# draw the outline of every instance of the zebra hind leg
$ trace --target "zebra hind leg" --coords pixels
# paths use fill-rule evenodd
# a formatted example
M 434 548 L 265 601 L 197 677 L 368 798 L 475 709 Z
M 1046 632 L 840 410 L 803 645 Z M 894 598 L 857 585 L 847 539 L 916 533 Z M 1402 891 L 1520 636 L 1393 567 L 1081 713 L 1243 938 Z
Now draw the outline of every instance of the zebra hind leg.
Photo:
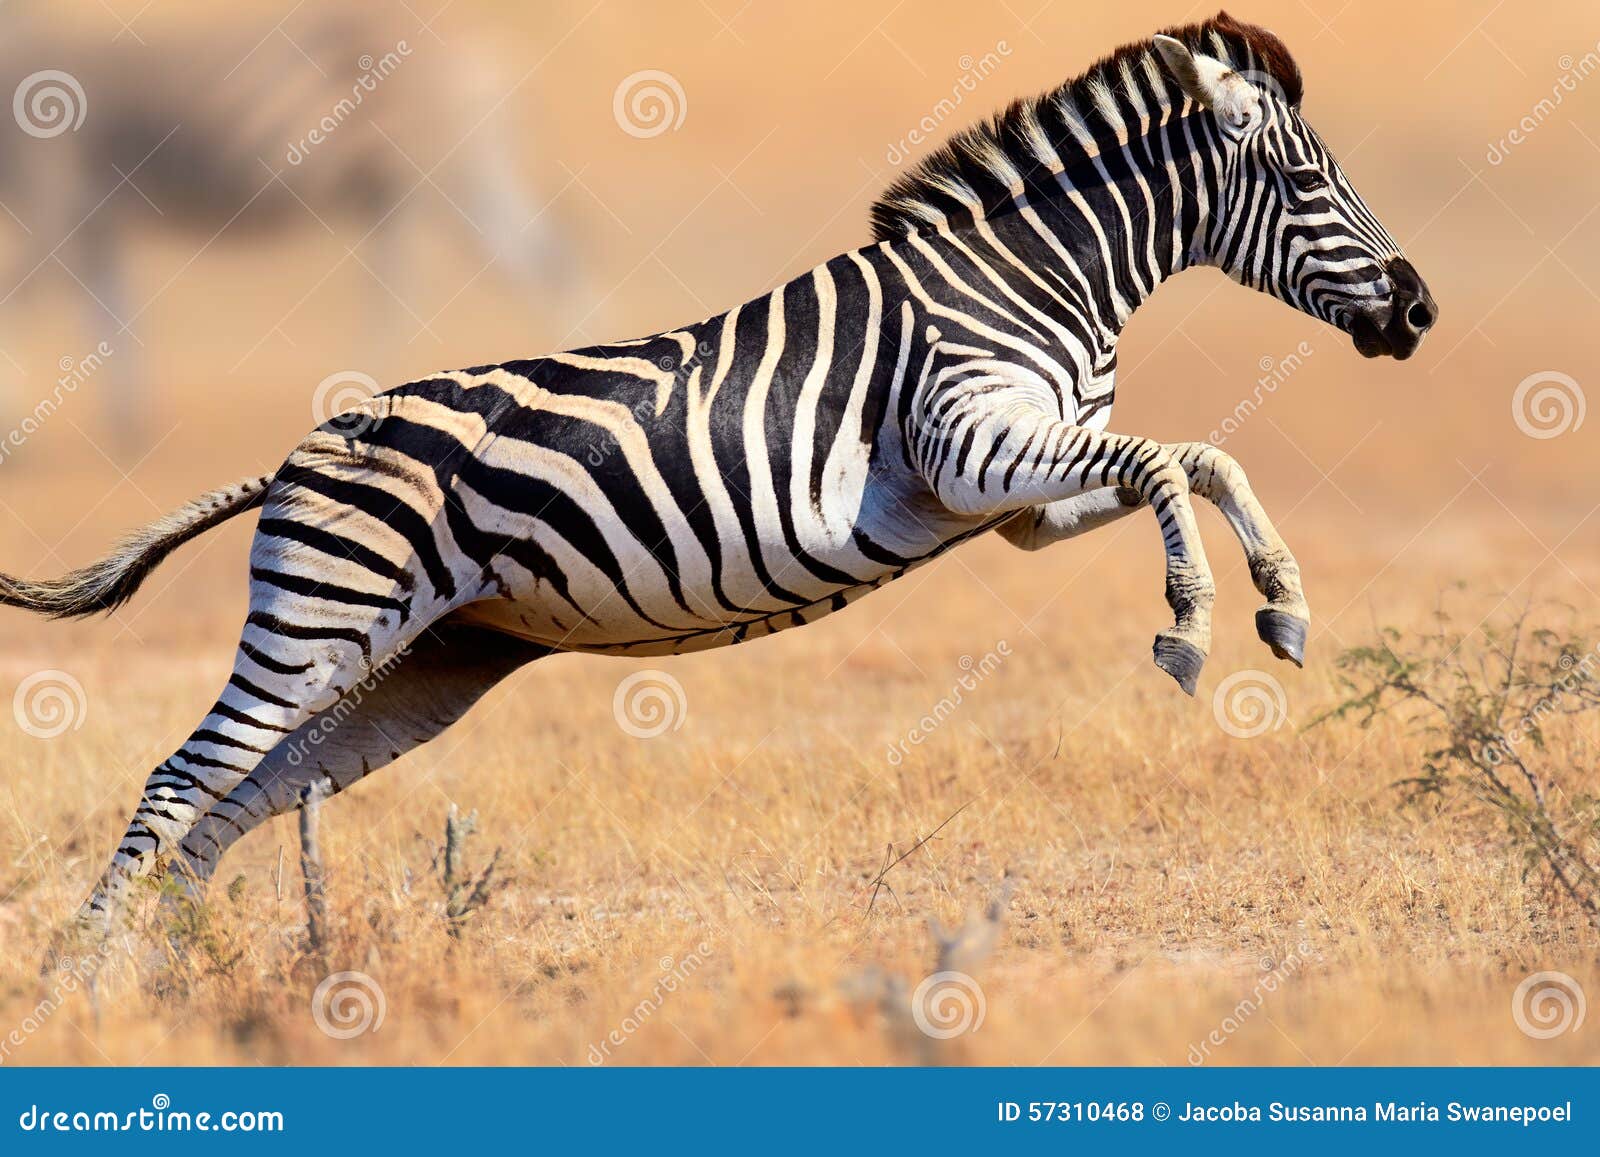
M 312 600 L 252 584 L 252 608 L 241 639 L 231 678 L 206 717 L 180 748 L 154 769 L 147 780 L 141 800 L 109 866 L 77 914 L 80 931 L 105 937 L 132 884 L 154 872 L 203 813 L 230 793 L 283 738 L 338 701 L 407 640 L 398 630 L 403 617 L 389 612 L 360 619 L 351 615 L 313 614 Z
M 324 710 L 284 737 L 232 791 L 212 805 L 180 842 L 180 881 L 189 899 L 200 901 L 221 859 L 234 843 L 269 818 L 299 809 L 307 787 L 321 779 L 334 793 L 343 790 L 412 749 L 436 737 L 465 714 L 480 697 L 509 674 L 550 651 L 531 643 L 484 628 L 452 623 L 447 619 L 426 630 L 404 653 L 332 707 Z

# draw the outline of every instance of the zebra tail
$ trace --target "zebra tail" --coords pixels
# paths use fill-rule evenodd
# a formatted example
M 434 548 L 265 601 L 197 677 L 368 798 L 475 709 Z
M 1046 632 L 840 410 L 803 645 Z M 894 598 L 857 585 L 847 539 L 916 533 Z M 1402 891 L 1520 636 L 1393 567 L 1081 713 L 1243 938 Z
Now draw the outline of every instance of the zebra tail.
M 151 571 L 177 547 L 238 514 L 260 505 L 274 475 L 263 475 L 202 494 L 174 512 L 127 536 L 105 558 L 53 580 L 27 580 L 0 574 L 0 605 L 21 607 L 54 618 L 80 617 L 115 609 L 131 598 Z

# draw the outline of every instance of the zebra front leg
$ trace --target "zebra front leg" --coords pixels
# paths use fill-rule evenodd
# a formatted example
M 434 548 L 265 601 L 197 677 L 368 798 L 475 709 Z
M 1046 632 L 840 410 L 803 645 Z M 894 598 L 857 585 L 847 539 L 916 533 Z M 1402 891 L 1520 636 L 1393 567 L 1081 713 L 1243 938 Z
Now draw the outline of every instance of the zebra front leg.
M 205 813 L 181 841 L 179 881 L 190 900 L 200 900 L 223 855 L 239 839 L 271 817 L 299 809 L 306 787 L 321 779 L 336 793 L 442 733 L 499 681 L 528 662 L 550 653 L 545 648 L 494 631 L 446 622 L 437 623 L 372 680 L 331 709 L 323 711 L 280 740 L 251 773 Z
M 1303 590 L 1300 567 L 1253 492 L 1242 468 L 1232 457 L 1207 442 L 1173 444 L 1167 448 L 1184 468 L 1192 491 L 1216 505 L 1228 521 L 1244 549 L 1254 586 L 1269 601 L 1256 612 L 1255 621 L 1259 637 L 1270 647 L 1276 657 L 1302 667 L 1310 614 Z
M 1300 569 L 1265 512 L 1236 461 L 1209 443 L 1178 443 L 1164 447 L 1184 468 L 1192 492 L 1212 502 L 1226 517 L 1245 551 L 1253 583 L 1269 602 L 1256 613 L 1257 632 L 1279 658 L 1301 665 L 1310 614 L 1301 588 Z M 998 529 L 1000 534 L 1019 548 L 1035 550 L 1118 520 L 1143 504 L 1142 496 L 1129 488 L 1106 488 L 1025 511 Z
M 1145 438 L 1100 432 L 1059 420 L 1029 400 L 1007 406 L 987 406 L 979 412 L 956 404 L 944 409 L 935 428 L 915 441 L 921 470 L 943 504 L 960 515 L 991 516 L 1027 507 L 1051 504 L 1112 487 L 1124 488 L 1154 510 L 1161 529 L 1166 556 L 1166 598 L 1175 615 L 1174 627 L 1157 633 L 1153 649 L 1155 662 L 1192 696 L 1209 647 L 1214 585 L 1200 541 L 1190 499 L 1188 477 L 1172 455 L 1160 444 Z
M 1107 487 L 1067 499 L 1022 511 L 995 529 L 1005 540 L 1020 549 L 1034 551 L 1064 540 L 1076 537 L 1126 517 L 1143 505 L 1143 497 L 1136 491 L 1122 487 Z

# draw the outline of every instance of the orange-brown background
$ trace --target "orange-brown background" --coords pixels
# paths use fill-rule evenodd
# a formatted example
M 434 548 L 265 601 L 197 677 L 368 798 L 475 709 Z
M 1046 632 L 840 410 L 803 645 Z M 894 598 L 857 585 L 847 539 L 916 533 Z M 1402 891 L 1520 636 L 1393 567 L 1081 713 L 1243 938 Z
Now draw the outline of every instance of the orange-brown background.
M 1156 537 L 1143 519 L 1037 556 L 984 542 L 819 627 L 746 649 L 674 663 L 692 707 L 684 732 L 644 745 L 616 733 L 608 706 L 621 666 L 568 658 L 532 670 L 486 704 L 460 744 L 414 757 L 326 813 L 345 840 L 342 902 L 358 913 L 368 888 L 387 898 L 419 831 L 432 840 L 445 795 L 488 813 L 488 840 L 512 844 L 518 882 L 464 980 L 352 935 L 353 950 L 387 960 L 400 1027 L 345 1053 L 300 1023 L 303 975 L 264 948 L 245 991 L 200 989 L 188 1009 L 136 994 L 91 1047 L 66 1030 L 37 1045 L 41 1059 L 569 1060 L 624 1012 L 700 918 L 739 942 L 681 1008 L 678 1034 L 656 1025 L 635 1060 L 832 1060 L 896 1056 L 872 1030 L 773 1015 L 770 994 L 790 983 L 826 995 L 865 958 L 926 965 L 922 918 L 980 904 L 1007 869 L 1024 879 L 989 994 L 996 1027 L 973 1055 L 984 1061 L 1182 1060 L 1187 1043 L 1234 1004 L 1260 953 L 1316 927 L 1321 965 L 1228 1055 L 1251 1060 L 1562 1059 L 1581 1045 L 1529 1043 L 1506 1024 L 1505 997 L 1523 972 L 1592 955 L 1592 941 L 1532 896 L 1487 829 L 1470 833 L 1399 813 L 1391 784 L 1412 769 L 1415 736 L 1282 732 L 1244 748 L 1215 729 L 1207 697 L 1227 671 L 1270 664 L 1250 635 L 1251 592 L 1235 548 L 1208 517 L 1208 549 L 1224 586 L 1212 669 L 1191 705 L 1148 665 L 1148 638 L 1163 622 Z M 426 234 L 416 296 L 385 342 L 367 324 L 376 286 L 355 223 L 209 241 L 152 214 L 131 252 L 154 447 L 148 457 L 113 453 L 93 380 L 0 466 L 0 546 L 7 571 L 50 573 L 89 559 L 110 537 L 209 486 L 272 466 L 313 422 L 311 391 L 330 372 L 357 368 L 387 384 L 439 369 L 647 332 L 727 308 L 865 240 L 870 199 L 895 175 L 886 153 L 957 84 L 965 58 L 1006 52 L 938 135 L 1074 73 L 1111 46 L 1211 11 L 1175 4 L 627 2 L 421 3 L 376 5 L 380 25 L 433 58 L 485 41 L 507 83 L 491 114 L 507 119 L 530 194 L 574 246 L 577 276 L 544 294 L 506 285 L 444 225 Z M 1369 636 L 1373 620 L 1421 624 L 1442 587 L 1468 584 L 1468 626 L 1507 596 L 1594 600 L 1599 416 L 1549 440 L 1519 432 L 1511 396 L 1528 374 L 1556 370 L 1594 388 L 1600 295 L 1600 79 L 1582 78 L 1499 165 L 1487 153 L 1573 70 L 1600 65 L 1600 23 L 1591 4 L 1352 4 L 1339 9 L 1291 2 L 1236 7 L 1284 38 L 1306 73 L 1305 112 L 1432 287 L 1442 318 L 1413 361 L 1361 361 L 1344 337 L 1204 270 L 1176 279 L 1134 319 L 1124 341 L 1114 428 L 1170 440 L 1205 438 L 1254 389 L 1263 364 L 1309 342 L 1314 354 L 1227 441 L 1302 561 L 1317 623 L 1307 672 L 1277 668 L 1301 723 L 1332 700 L 1330 655 Z M 89 695 L 86 726 L 50 742 L 12 734 L 0 749 L 6 944 L 27 957 L 101 865 L 149 767 L 189 729 L 223 675 L 243 599 L 242 524 L 182 553 L 115 622 L 63 626 L 0 618 L 0 692 L 39 668 L 71 669 Z M 72 279 L 48 269 L 36 295 L 0 310 L 10 404 L 24 410 L 50 387 L 57 359 L 90 349 Z M 949 688 L 958 660 L 1004 637 L 1018 653 L 968 716 L 892 775 L 880 753 Z M 200 22 L 186 3 L 114 1 L 73 16 L 75 36 L 122 39 L 175 71 L 217 63 L 172 54 Z M 682 127 L 647 140 L 623 133 L 612 113 L 617 84 L 642 68 L 671 72 L 687 98 Z M 972 797 L 983 801 L 901 869 L 900 907 L 866 914 L 857 890 L 892 840 L 902 849 Z M 234 34 L 290 37 L 309 12 L 276 2 L 234 5 Z M 258 890 L 292 830 L 277 824 L 237 853 Z M 267 1029 L 217 1035 L 195 1014 L 242 1001 Z M 447 226 L 454 210 L 426 183 L 415 192 Z M 565 904 L 583 932 L 572 938 L 545 923 Z M 507 1017 L 490 1040 L 469 1030 Z

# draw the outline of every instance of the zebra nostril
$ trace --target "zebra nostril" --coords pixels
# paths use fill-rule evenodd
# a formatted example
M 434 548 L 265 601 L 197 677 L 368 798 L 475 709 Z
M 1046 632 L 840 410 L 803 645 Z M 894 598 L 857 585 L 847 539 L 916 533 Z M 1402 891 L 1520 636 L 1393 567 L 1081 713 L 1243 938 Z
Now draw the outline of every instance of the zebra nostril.
M 1433 313 L 1426 303 L 1422 301 L 1416 301 L 1407 309 L 1406 318 L 1412 328 L 1419 331 L 1425 330 L 1431 325 L 1434 319 Z

